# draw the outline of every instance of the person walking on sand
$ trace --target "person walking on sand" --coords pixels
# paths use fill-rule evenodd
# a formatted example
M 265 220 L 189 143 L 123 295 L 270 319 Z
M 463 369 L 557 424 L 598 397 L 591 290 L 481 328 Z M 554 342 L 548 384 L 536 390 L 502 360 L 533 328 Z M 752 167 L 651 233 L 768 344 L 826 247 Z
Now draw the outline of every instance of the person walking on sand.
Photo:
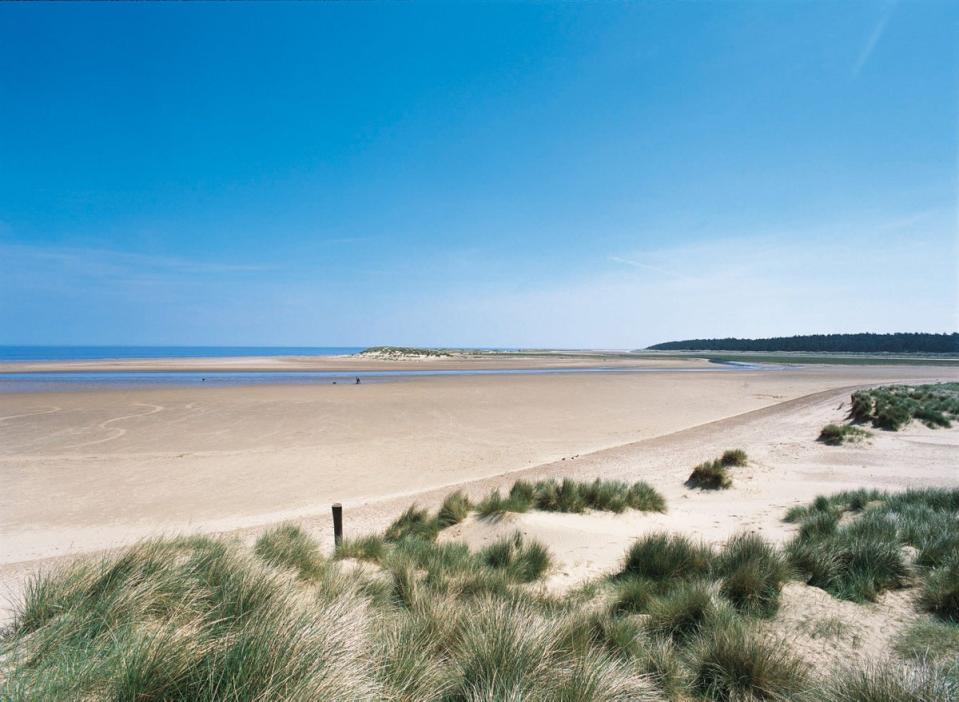
M 356 377 L 355 382 L 356 385 L 361 384 L 361 382 L 359 377 Z

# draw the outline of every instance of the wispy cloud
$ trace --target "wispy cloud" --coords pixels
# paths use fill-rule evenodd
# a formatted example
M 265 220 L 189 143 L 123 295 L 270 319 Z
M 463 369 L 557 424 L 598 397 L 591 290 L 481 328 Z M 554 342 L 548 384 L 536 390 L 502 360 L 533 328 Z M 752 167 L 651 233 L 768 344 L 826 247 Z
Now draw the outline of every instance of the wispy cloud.
M 896 6 L 896 0 L 889 0 L 882 8 L 879 16 L 874 26 L 860 52 L 852 72 L 852 78 L 857 78 L 864 67 L 870 59 L 876 47 L 885 31 L 889 20 Z
M 689 276 L 668 269 L 631 258 L 627 258 L 620 256 L 609 256 L 607 260 L 637 268 L 641 268 L 653 271 L 684 280 L 688 280 Z
M 79 273 L 101 276 L 172 275 L 210 275 L 264 271 L 269 270 L 269 266 L 223 261 L 194 260 L 178 257 L 96 248 L 44 246 L 20 244 L 0 244 L 1 258 L 11 264 L 15 261 L 55 264 Z

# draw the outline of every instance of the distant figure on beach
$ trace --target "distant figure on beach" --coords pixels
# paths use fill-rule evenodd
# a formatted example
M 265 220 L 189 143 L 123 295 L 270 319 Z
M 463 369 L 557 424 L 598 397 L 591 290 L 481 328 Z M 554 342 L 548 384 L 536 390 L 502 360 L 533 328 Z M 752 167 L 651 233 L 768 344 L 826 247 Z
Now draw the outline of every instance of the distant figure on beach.
M 355 382 L 357 385 L 361 383 L 360 378 L 358 377 L 356 377 Z

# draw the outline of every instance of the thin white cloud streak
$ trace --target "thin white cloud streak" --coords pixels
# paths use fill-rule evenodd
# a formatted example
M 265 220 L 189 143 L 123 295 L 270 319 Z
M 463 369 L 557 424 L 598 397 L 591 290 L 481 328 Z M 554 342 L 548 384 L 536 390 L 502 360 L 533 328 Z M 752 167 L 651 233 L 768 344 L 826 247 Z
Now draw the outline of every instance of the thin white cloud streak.
M 627 265 L 633 267 L 642 268 L 667 275 L 682 279 L 689 277 L 680 273 L 647 263 L 632 259 L 619 256 L 609 256 L 608 259 L 613 262 Z
M 20 265 L 43 262 L 64 267 L 77 273 L 91 275 L 131 276 L 165 274 L 200 275 L 198 276 L 267 271 L 269 267 L 257 264 L 246 264 L 217 261 L 198 261 L 177 257 L 93 248 L 65 247 L 54 247 L 19 244 L 0 244 L 0 270 L 16 262 Z
M 868 62 L 886 29 L 889 20 L 895 8 L 896 4 L 895 0 L 890 0 L 882 8 L 878 19 L 861 50 L 856 62 L 853 68 L 852 75 L 854 79 L 858 77 L 862 70 Z

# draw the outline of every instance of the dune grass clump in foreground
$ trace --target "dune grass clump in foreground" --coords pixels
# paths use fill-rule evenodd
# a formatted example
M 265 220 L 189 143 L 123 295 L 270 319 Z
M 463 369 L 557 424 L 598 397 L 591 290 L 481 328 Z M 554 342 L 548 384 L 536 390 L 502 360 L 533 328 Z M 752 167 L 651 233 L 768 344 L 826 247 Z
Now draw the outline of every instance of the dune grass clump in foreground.
M 792 577 L 792 570 L 781 552 L 757 535 L 743 533 L 732 537 L 726 544 L 722 552 L 716 559 L 715 570 L 721 577 L 721 592 L 736 609 L 752 615 L 766 617 L 773 616 L 778 609 L 782 585 Z
M 299 527 L 284 524 L 261 535 L 251 551 L 237 542 L 200 538 L 146 542 L 101 560 L 81 561 L 56 572 L 34 576 L 9 630 L 0 635 L 0 699 L 281 700 L 334 699 L 445 702 L 512 699 L 580 702 L 632 700 L 952 700 L 959 685 L 959 670 L 948 653 L 935 659 L 922 651 L 954 631 L 959 490 L 919 490 L 896 494 L 859 490 L 822 498 L 789 514 L 802 528 L 787 553 L 808 578 L 808 561 L 828 574 L 826 588 L 854 599 L 918 574 L 924 579 L 922 603 L 940 619 L 902 639 L 896 648 L 915 661 L 891 674 L 883 668 L 848 669 L 822 681 L 757 623 L 777 612 L 782 583 L 792 575 L 783 553 L 754 534 L 737 534 L 716 550 L 678 534 L 654 533 L 640 538 L 628 549 L 620 572 L 559 598 L 537 587 L 552 560 L 544 546 L 516 532 L 474 553 L 463 543 L 437 541 L 442 525 L 462 518 L 468 502 L 460 492 L 449 496 L 437 514 L 411 506 L 384 533 L 344 542 L 330 560 Z M 623 492 L 593 483 L 577 494 L 594 505 Z M 536 485 L 524 483 L 510 497 L 535 499 Z M 915 567 L 901 555 L 903 543 L 915 547 Z M 363 559 L 367 565 L 340 567 L 341 558 Z
M 242 699 L 375 699 L 379 688 L 364 669 L 370 621 L 364 603 L 349 592 L 334 596 L 327 592 L 308 605 L 299 595 L 295 577 L 287 577 L 233 545 L 206 538 L 143 542 L 120 555 L 33 577 L 10 632 L 2 638 L 3 669 L 0 698 L 21 700 L 108 699 L 160 699 L 185 700 Z M 291 571 L 299 574 L 299 565 L 291 564 Z
M 257 541 L 255 547 L 255 554 L 268 563 L 274 566 L 292 568 L 298 571 L 300 577 L 309 578 L 320 572 L 323 566 L 323 558 L 317 544 L 311 539 L 296 525 L 286 523 L 263 534 Z
M 661 699 L 651 676 L 642 672 L 633 655 L 613 653 L 605 643 L 573 635 L 572 604 L 527 589 L 523 584 L 539 578 L 548 565 L 548 554 L 537 543 L 515 536 L 474 555 L 462 544 L 438 544 L 423 537 L 431 532 L 416 528 L 392 541 L 378 539 L 384 553 L 380 570 L 342 570 L 335 561 L 314 558 L 316 544 L 295 527 L 286 526 L 264 534 L 251 554 L 238 543 L 203 539 L 145 542 L 120 554 L 34 577 L 11 629 L 0 640 L 0 699 L 44 700 L 87 699 L 238 700 L 414 700 L 445 702 L 486 699 L 600 701 Z M 401 525 L 421 523 L 407 515 Z
M 493 491 L 477 505 L 477 513 L 483 517 L 494 517 L 507 512 L 525 512 L 531 509 L 572 513 L 581 513 L 589 509 L 619 513 L 629 509 L 664 512 L 666 507 L 664 498 L 648 484 L 641 481 L 631 484 L 622 481 L 597 479 L 591 482 L 581 482 L 566 478 L 561 481 L 551 479 L 531 483 L 524 480 L 517 480 L 505 497 L 498 489 Z
M 790 510 L 786 520 L 800 523 L 799 533 L 787 546 L 787 554 L 792 564 L 808 583 L 824 589 L 837 597 L 856 601 L 873 600 L 884 590 L 901 586 L 917 575 L 923 579 L 922 603 L 931 612 L 945 619 L 959 618 L 959 573 L 955 554 L 959 552 L 959 489 L 922 489 L 893 494 L 871 490 L 846 491 L 829 497 L 819 497 L 811 505 Z M 908 563 L 903 550 L 906 545 L 915 549 L 915 564 Z M 846 524 L 839 524 L 842 516 L 847 516 Z
M 285 525 L 263 534 L 252 551 L 235 542 L 201 538 L 145 542 L 112 557 L 78 562 L 60 571 L 34 577 L 11 628 L 0 637 L 0 699 L 312 700 L 329 699 L 443 702 L 498 700 L 605 702 L 625 700 L 780 700 L 954 699 L 955 679 L 946 663 L 913 665 L 909 677 L 897 680 L 873 671 L 845 671 L 825 682 L 815 679 L 781 641 L 766 636 L 754 622 L 774 609 L 785 570 L 780 552 L 754 535 L 735 535 L 718 552 L 679 535 L 651 534 L 633 543 L 618 575 L 556 598 L 532 586 L 548 570 L 550 558 L 544 547 L 516 533 L 475 553 L 461 543 L 437 543 L 430 513 L 414 508 L 394 522 L 390 540 L 379 534 L 343 544 L 336 557 L 365 556 L 371 565 L 345 568 L 322 555 L 311 538 L 295 526 Z M 926 504 L 950 504 L 950 495 L 929 493 Z M 834 510 L 846 502 L 825 500 L 819 505 Z

